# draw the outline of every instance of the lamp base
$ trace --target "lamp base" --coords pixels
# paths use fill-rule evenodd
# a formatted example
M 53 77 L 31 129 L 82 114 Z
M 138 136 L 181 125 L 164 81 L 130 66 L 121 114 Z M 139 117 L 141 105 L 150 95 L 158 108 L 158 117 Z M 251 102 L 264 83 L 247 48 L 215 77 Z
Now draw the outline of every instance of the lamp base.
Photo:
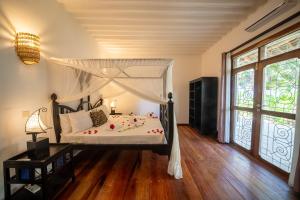
M 111 112 L 110 115 L 114 115 L 115 113 L 115 109 L 111 108 Z
M 27 141 L 27 149 L 29 152 L 29 157 L 35 159 L 39 159 L 45 157 L 49 155 L 49 138 L 44 138 L 40 137 L 42 138 L 37 138 L 36 141 Z

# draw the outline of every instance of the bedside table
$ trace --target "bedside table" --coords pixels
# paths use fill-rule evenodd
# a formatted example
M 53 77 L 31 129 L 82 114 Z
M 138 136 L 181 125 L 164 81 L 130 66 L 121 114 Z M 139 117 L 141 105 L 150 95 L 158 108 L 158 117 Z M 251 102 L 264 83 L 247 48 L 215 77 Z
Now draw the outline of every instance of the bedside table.
M 112 115 L 122 115 L 122 113 L 113 113 L 115 114 L 111 113 L 109 114 Z
M 49 154 L 44 157 L 40 159 L 31 158 L 28 150 L 15 156 L 3 162 L 4 179 L 4 183 L 5 199 L 52 199 L 67 182 L 70 178 L 73 182 L 75 179 L 73 161 L 73 150 L 71 144 L 49 144 Z M 35 184 L 40 186 L 40 190 L 35 193 L 29 191 L 23 187 L 13 194 L 11 194 L 11 184 Z

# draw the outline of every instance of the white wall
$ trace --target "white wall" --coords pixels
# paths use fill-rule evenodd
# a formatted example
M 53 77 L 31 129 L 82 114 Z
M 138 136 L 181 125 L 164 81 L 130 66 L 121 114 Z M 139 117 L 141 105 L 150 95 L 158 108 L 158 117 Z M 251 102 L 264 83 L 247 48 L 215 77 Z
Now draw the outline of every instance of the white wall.
M 200 77 L 201 63 L 201 61 L 200 56 L 174 56 L 175 64 L 174 63 L 173 74 L 174 97 L 174 105 L 177 119 L 177 123 L 188 123 L 189 121 L 189 81 Z
M 221 54 L 230 50 L 241 44 L 246 41 L 254 37 L 260 33 L 276 24 L 296 12 L 300 10 L 300 4 L 298 0 L 297 6 L 294 7 L 290 10 L 272 21 L 256 31 L 251 33 L 245 31 L 243 30 L 249 26 L 257 20 L 265 15 L 273 9 L 283 0 L 269 0 L 268 2 L 260 7 L 243 21 L 239 25 L 233 29 L 210 48 L 201 56 L 201 76 L 219 76 L 220 78 L 221 72 Z
M 115 111 L 120 113 L 127 114 L 133 113 L 137 115 L 145 115 L 150 112 L 154 112 L 158 117 L 159 113 L 159 104 L 153 103 L 149 101 L 141 99 L 141 98 L 131 93 L 124 91 L 126 92 L 112 98 L 108 98 L 104 100 L 104 105 L 106 105 L 110 111 L 110 104 L 114 99 L 116 102 L 116 106 L 117 106 Z
M 54 78 L 63 80 L 55 73 L 61 69 L 49 68 L 43 56 L 76 57 L 87 57 L 99 55 L 98 48 L 94 45 L 94 41 L 77 23 L 71 16 L 64 11 L 63 7 L 55 1 L 51 0 L 36 1 L 30 0 L 0 0 L 0 64 L 1 68 L 0 77 L 0 140 L 0 199 L 3 199 L 3 188 L 2 161 L 19 152 L 26 149 L 26 142 L 31 137 L 24 134 L 24 126 L 26 118 L 22 116 L 22 111 L 34 111 L 35 109 L 47 104 L 49 95 L 53 88 L 50 84 Z M 20 61 L 15 52 L 14 45 L 15 32 L 21 31 L 28 32 L 39 35 L 41 39 L 42 58 L 39 64 L 27 66 Z

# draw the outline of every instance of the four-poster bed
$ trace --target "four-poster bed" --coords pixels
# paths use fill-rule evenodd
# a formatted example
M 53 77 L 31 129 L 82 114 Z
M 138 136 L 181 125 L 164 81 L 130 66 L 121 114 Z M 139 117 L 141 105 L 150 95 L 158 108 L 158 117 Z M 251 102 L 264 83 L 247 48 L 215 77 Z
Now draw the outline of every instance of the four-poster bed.
M 168 168 L 168 173 L 178 179 L 182 178 L 182 172 L 180 160 L 180 150 L 176 117 L 174 112 L 172 96 L 173 92 L 172 70 L 174 61 L 171 59 L 75 59 L 49 58 L 49 63 L 67 67 L 72 70 L 68 73 L 72 75 L 68 83 L 64 76 L 64 86 L 70 88 L 65 88 L 65 93 L 61 92 L 59 96 L 55 94 L 51 95 L 52 103 L 51 110 L 56 143 L 65 142 L 72 143 L 75 149 L 101 149 L 105 150 L 120 149 L 152 150 L 154 152 L 163 155 L 168 155 L 169 159 Z M 128 127 L 125 132 L 119 131 L 105 132 L 104 128 L 97 129 L 97 127 L 92 130 L 87 130 L 88 133 L 94 131 L 92 135 L 75 132 L 68 135 L 62 134 L 62 128 L 60 122 L 60 115 L 64 113 L 69 113 L 68 116 L 81 112 L 84 110 L 92 110 L 102 105 L 104 98 L 106 102 L 125 91 L 132 94 L 140 98 L 160 105 L 159 118 L 154 119 L 148 118 L 141 120 L 143 116 L 137 116 L 141 121 L 145 120 L 142 126 L 138 126 L 134 123 L 134 128 Z M 64 103 L 77 101 L 81 99 L 79 104 L 76 109 L 64 105 Z M 92 105 L 91 98 L 100 94 L 101 98 Z M 115 139 L 120 137 L 120 141 Z M 59 91 L 63 88 L 58 88 Z
M 165 104 L 160 104 L 160 116 L 159 118 L 164 130 L 164 133 L 166 141 L 162 144 L 117 144 L 119 143 L 113 144 L 101 144 L 79 143 L 72 143 L 74 149 L 79 149 L 81 150 L 86 149 L 109 150 L 117 149 L 118 150 L 129 150 L 133 149 L 138 150 L 150 150 L 161 155 L 167 155 L 170 157 L 173 141 L 173 108 L 172 93 L 168 94 L 169 101 Z M 77 112 L 86 108 L 89 110 L 96 108 L 102 105 L 104 99 L 100 98 L 96 103 L 92 104 L 90 100 L 90 96 L 88 96 L 86 100 L 81 99 L 79 104 L 76 109 L 74 109 L 68 106 L 60 104 L 56 101 L 57 97 L 56 93 L 51 95 L 52 105 L 52 111 L 53 123 L 56 141 L 57 143 L 61 143 L 61 133 L 62 129 L 61 128 L 59 114 L 63 114 L 68 113 Z

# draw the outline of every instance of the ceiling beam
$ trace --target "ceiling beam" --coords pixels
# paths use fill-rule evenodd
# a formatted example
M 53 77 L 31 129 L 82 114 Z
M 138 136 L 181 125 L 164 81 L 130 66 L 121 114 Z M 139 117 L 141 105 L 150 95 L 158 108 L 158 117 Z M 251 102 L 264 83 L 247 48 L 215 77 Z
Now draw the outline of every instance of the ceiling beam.
M 120 10 L 132 9 L 137 10 L 142 9 L 155 10 L 160 9 L 167 10 L 167 9 L 186 8 L 233 8 L 231 7 L 238 8 L 247 8 L 252 7 L 255 5 L 260 4 L 260 1 L 251 0 L 219 0 L 179 0 L 175 1 L 163 0 L 164 1 L 138 0 L 133 1 L 127 0 L 103 1 L 96 0 L 92 1 L 72 0 L 57 0 L 67 6 L 69 10 L 80 9 L 87 9 L 91 8 L 96 9 L 122 9 Z
M 226 16 L 231 17 L 243 15 L 245 14 L 246 9 L 226 9 L 222 8 L 218 9 L 212 8 L 190 9 L 181 9 L 169 11 L 163 10 L 147 10 L 149 9 L 141 10 L 142 9 L 136 10 L 123 10 L 101 9 L 95 9 L 91 8 L 84 10 L 79 9 L 77 10 L 67 10 L 70 12 L 74 13 L 76 16 L 88 18 L 89 17 L 104 17 L 108 16 L 115 17 L 123 17 L 134 18 L 138 17 L 138 18 L 142 17 L 147 18 L 160 17 L 183 18 L 206 17 L 222 17 Z
M 181 23 L 185 25 L 190 24 L 208 24 L 216 22 L 220 22 L 220 23 L 224 22 L 228 23 L 241 21 L 240 20 L 239 18 L 226 18 L 222 17 L 216 18 L 192 18 L 188 19 L 180 18 L 142 18 L 144 17 L 136 18 L 116 17 L 107 16 L 102 18 L 100 17 L 81 17 L 77 16 L 76 19 L 77 19 L 83 23 L 91 24 L 111 24 L 118 23 L 135 24 L 139 24 L 139 23 L 144 25 L 147 24 L 154 24 L 152 25 L 161 24 L 179 24 Z
M 103 30 L 124 30 L 122 31 L 131 30 L 138 30 L 142 31 L 149 30 L 157 30 L 155 29 L 164 30 L 196 30 L 217 29 L 227 28 L 231 28 L 233 27 L 229 24 L 225 24 L 219 23 L 209 24 L 205 25 L 205 29 L 201 26 L 191 26 L 183 24 L 166 24 L 168 25 L 155 24 L 151 25 L 147 24 L 148 25 L 142 24 L 121 24 L 117 25 L 107 24 L 108 25 L 98 24 L 85 23 L 81 25 L 87 29 L 94 30 L 100 29 Z

